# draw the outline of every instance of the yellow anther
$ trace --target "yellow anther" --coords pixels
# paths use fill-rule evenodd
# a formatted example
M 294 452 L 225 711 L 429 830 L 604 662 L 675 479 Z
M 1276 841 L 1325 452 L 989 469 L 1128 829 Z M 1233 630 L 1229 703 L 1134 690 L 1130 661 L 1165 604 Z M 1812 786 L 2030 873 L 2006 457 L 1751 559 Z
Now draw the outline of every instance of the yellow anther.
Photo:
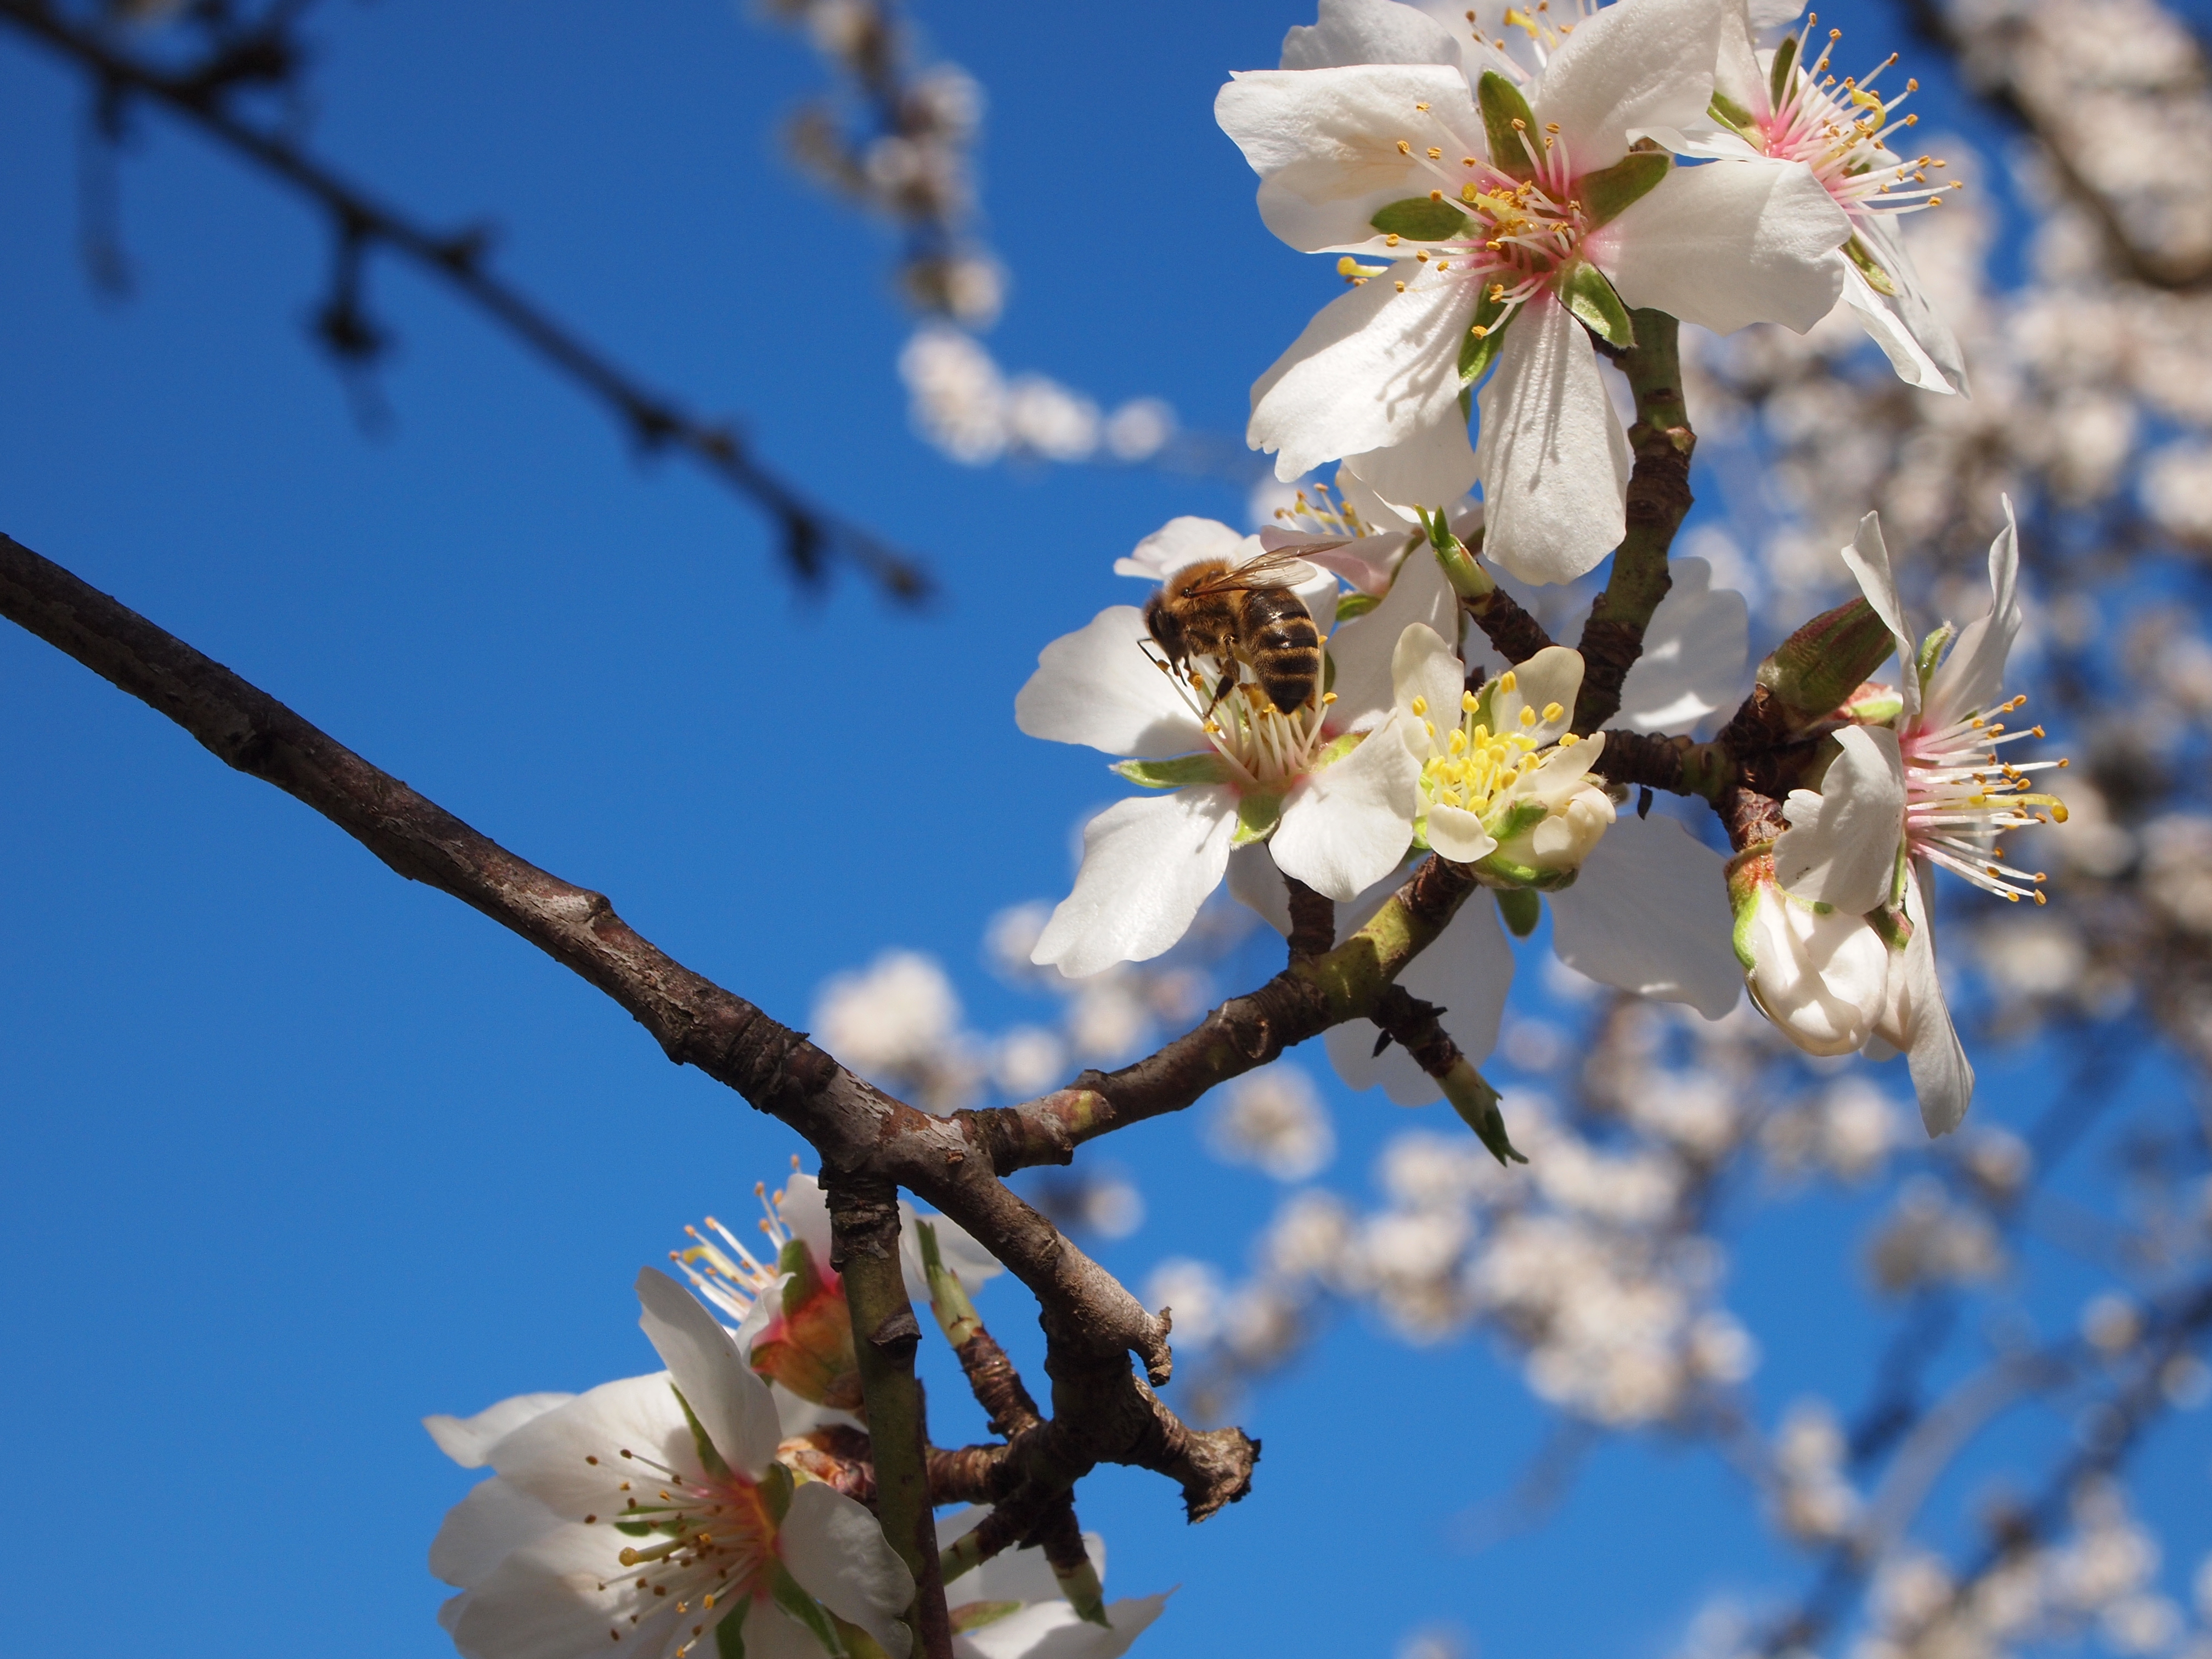
M 1326 707 L 1338 701 L 1338 695 L 1331 691 L 1323 694 L 1322 700 L 1322 706 Z
M 1467 740 L 1464 732 L 1455 728 L 1449 734 L 1447 746 L 1449 752 L 1455 756 L 1463 753 L 1467 747 Z
M 1542 712 L 1542 718 L 1547 721 L 1560 719 L 1565 711 L 1562 705 L 1556 702 L 1547 703 Z
M 1395 233 L 1386 234 L 1386 246 L 1395 246 L 1399 245 L 1401 240 L 1401 236 Z
M 1425 698 L 1417 695 L 1411 701 L 1410 707 L 1413 713 L 1417 716 L 1425 716 L 1428 706 Z
M 1509 670 L 1500 675 L 1497 682 L 1498 688 L 1501 694 L 1510 694 L 1517 689 L 1517 678 L 1514 671 Z
M 1443 199 L 1443 194 L 1440 188 L 1429 191 L 1429 198 L 1433 202 L 1441 203 Z
M 1427 152 L 1429 158 L 1433 161 L 1441 160 L 1442 153 L 1441 149 L 1432 146 Z
M 1486 337 L 1489 330 L 1483 325 L 1474 325 L 1471 331 L 1473 337 L 1478 339 Z
M 1394 283 L 1395 291 L 1401 294 L 1406 291 L 1406 283 L 1402 281 L 1398 281 Z
M 1410 155 L 1411 152 L 1411 147 L 1408 141 L 1401 139 L 1396 142 L 1396 148 L 1401 154 Z
M 2053 805 L 2051 810 L 2051 820 L 2060 824 L 2068 822 L 2068 810 L 2063 803 Z
M 1419 102 L 1414 106 L 1417 111 L 1425 112 L 1429 111 L 1431 106 L 1425 102 Z M 1437 152 L 1431 150 L 1432 157 Z
M 1523 727 L 1532 727 L 1538 723 L 1538 715 L 1534 709 L 1525 707 L 1520 711 L 1519 720 Z
M 1461 704 L 1463 712 L 1474 712 L 1479 706 L 1479 700 L 1472 691 L 1463 691 Z

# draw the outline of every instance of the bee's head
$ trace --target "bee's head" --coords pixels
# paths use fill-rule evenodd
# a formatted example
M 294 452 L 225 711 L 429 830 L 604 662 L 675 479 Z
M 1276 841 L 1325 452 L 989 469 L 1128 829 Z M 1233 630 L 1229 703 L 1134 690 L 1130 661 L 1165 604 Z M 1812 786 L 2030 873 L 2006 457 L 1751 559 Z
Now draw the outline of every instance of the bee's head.
M 1167 589 L 1162 588 L 1153 593 L 1146 605 L 1143 617 L 1148 632 L 1171 662 L 1180 663 L 1188 657 L 1188 650 L 1181 623 L 1170 603 Z

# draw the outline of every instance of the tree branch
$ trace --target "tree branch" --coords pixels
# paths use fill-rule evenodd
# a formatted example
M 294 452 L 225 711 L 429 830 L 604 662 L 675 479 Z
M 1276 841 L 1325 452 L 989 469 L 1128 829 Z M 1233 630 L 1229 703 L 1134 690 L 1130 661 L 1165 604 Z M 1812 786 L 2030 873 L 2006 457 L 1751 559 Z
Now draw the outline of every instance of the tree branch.
M 239 117 L 228 101 L 243 86 L 280 84 L 295 73 L 301 53 L 278 27 L 254 30 L 196 70 L 173 73 L 122 51 L 112 34 L 70 20 L 46 0 L 0 0 L 0 20 L 51 49 L 91 77 L 104 99 L 141 96 L 176 114 L 236 156 L 307 198 L 327 216 L 338 247 L 339 281 L 318 326 L 326 343 L 341 356 L 362 360 L 381 349 L 382 337 L 353 303 L 362 257 L 373 246 L 385 247 L 445 286 L 544 362 L 608 408 L 644 449 L 678 449 L 731 491 L 749 499 L 777 524 L 787 566 L 803 583 L 820 580 L 826 558 L 847 561 L 900 602 L 920 602 L 932 591 L 926 571 L 875 537 L 818 506 L 758 459 L 732 427 L 693 416 L 677 398 L 629 372 L 487 266 L 481 230 L 441 235 L 422 226 L 284 137 Z

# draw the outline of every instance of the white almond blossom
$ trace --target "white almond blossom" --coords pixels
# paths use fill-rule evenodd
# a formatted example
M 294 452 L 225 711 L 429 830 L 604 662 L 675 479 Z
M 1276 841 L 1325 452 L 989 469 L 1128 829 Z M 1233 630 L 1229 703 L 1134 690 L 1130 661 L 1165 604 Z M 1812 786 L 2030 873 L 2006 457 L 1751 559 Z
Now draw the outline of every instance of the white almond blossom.
M 1590 331 L 1622 347 L 1633 337 L 1626 307 L 1652 307 L 1723 333 L 1761 319 L 1806 330 L 1832 308 L 1844 281 L 1833 256 L 1850 222 L 1808 168 L 1674 167 L 1645 137 L 1673 137 L 1705 118 L 1726 0 L 1624 0 L 1571 29 L 1523 88 L 1501 68 L 1463 71 L 1458 46 L 1431 18 L 1376 1 L 1333 13 L 1343 48 L 1411 55 L 1425 27 L 1437 43 L 1427 61 L 1347 64 L 1238 74 L 1217 98 L 1216 117 L 1261 175 L 1260 209 L 1271 230 L 1300 251 L 1335 252 L 1352 290 L 1328 306 L 1254 388 L 1249 443 L 1278 454 L 1277 475 L 1287 480 L 1340 456 L 1386 501 L 1433 507 L 1482 479 L 1488 526 L 1485 550 L 1510 573 L 1531 581 L 1567 581 L 1595 566 L 1621 538 L 1632 455 L 1597 365 Z M 1480 381 L 1480 451 L 1468 444 L 1463 397 Z
M 1917 644 L 1908 629 L 1876 514 L 1868 514 L 1844 556 L 1869 604 L 1895 636 L 1902 672 L 1896 698 L 1855 704 L 1849 714 L 1884 723 L 1845 726 L 1835 734 L 1838 750 L 1816 790 L 1795 790 L 1784 808 L 1789 827 L 1773 843 L 1773 878 L 1790 895 L 1844 917 L 1870 917 L 1894 943 L 1870 1046 L 1905 1052 L 1929 1132 L 1948 1133 L 1966 1114 L 1974 1076 L 1951 1021 L 1936 971 L 1931 872 L 1939 866 L 2003 898 L 2041 900 L 2042 875 L 2003 864 L 1997 835 L 2066 817 L 2056 797 L 2031 792 L 2031 774 L 2060 766 L 2060 761 L 2006 762 L 2000 750 L 2022 738 L 2042 736 L 2040 726 L 2010 732 L 1998 719 L 2026 701 L 1998 702 L 2007 656 L 2023 620 L 2017 593 L 2018 538 L 2008 499 L 2005 527 L 1990 547 L 1990 610 L 1956 635 L 1946 625 Z
M 1071 1605 L 1042 1547 L 1003 1550 L 945 1586 L 957 1659 L 1117 1659 L 1158 1618 L 1172 1592 L 1115 1601 L 1103 1607 L 1104 1623 L 1085 1620 Z M 973 1529 L 991 1512 L 988 1508 L 963 1508 L 939 1517 L 936 1524 L 940 1553 Z M 1086 1532 L 1084 1540 L 1092 1571 L 1103 1584 L 1107 1553 L 1101 1535 Z
M 1753 851 L 1732 863 L 1728 880 L 1736 919 L 1733 939 L 1753 1002 L 1798 1048 L 1818 1057 L 1856 1053 L 1868 1045 L 1883 1013 L 1890 965 L 1887 945 L 1864 916 L 1792 896 L 1776 883 L 1771 851 Z
M 1074 978 L 1159 955 L 1177 942 L 1224 874 L 1233 846 L 1266 839 L 1280 868 L 1329 897 L 1351 898 L 1400 861 L 1410 840 L 1419 767 L 1390 730 L 1395 714 L 1376 687 L 1388 684 L 1388 650 L 1370 629 L 1339 646 L 1328 637 L 1335 613 L 1336 577 L 1319 569 L 1296 588 L 1335 660 L 1336 691 L 1316 693 L 1287 715 L 1257 688 L 1242 665 L 1199 658 L 1185 674 L 1169 668 L 1136 606 L 1111 606 L 1085 629 L 1048 645 L 1016 702 L 1017 722 L 1024 733 L 1132 757 L 1113 769 L 1158 794 L 1121 801 L 1090 821 L 1073 892 L 1054 910 L 1031 956 Z M 1148 577 L 1217 558 L 1239 562 L 1262 556 L 1260 542 L 1212 521 L 1184 517 L 1169 524 L 1116 568 Z
M 441 1608 L 441 1621 L 467 1659 L 551 1659 L 611 1652 L 678 1659 L 701 1648 L 761 1659 L 804 1659 L 846 1651 L 839 1624 L 862 1631 L 893 1659 L 906 1659 L 910 1638 L 898 1616 L 914 1597 L 913 1579 L 866 1508 L 818 1481 L 797 1482 L 775 1459 L 781 1431 L 769 1391 L 714 1316 L 667 1276 L 647 1267 L 637 1279 L 643 1328 L 668 1370 L 601 1385 L 580 1396 L 521 1395 L 465 1421 L 433 1417 L 425 1425 L 455 1462 L 496 1471 L 450 1512 L 431 1549 L 432 1571 L 462 1590 Z
M 1746 9 L 1723 27 L 1711 115 L 1716 125 L 1685 143 L 1685 152 L 1767 166 L 1804 165 L 1851 222 L 1851 236 L 1833 256 L 1843 275 L 1843 299 L 1908 384 L 1942 393 L 1965 390 L 1967 378 L 1959 343 L 1933 306 L 1902 242 L 1899 216 L 1941 204 L 1944 192 L 1963 187 L 1958 181 L 1929 183 L 1929 169 L 1942 170 L 1945 162 L 1924 153 L 1905 161 L 1890 149 L 1890 141 L 1917 123 L 1917 116 L 1897 112 L 1919 83 L 1910 79 L 1893 98 L 1876 92 L 1874 82 L 1896 63 L 1895 53 L 1860 77 L 1838 78 L 1829 70 L 1840 30 L 1832 29 L 1815 45 L 1813 16 L 1775 50 L 1758 51 L 1753 32 L 1759 20 Z

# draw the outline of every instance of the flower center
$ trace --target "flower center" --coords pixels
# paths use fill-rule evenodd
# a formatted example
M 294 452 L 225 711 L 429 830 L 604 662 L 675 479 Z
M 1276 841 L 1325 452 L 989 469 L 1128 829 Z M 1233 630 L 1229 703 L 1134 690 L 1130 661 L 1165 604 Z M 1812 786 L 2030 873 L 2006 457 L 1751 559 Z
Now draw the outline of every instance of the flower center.
M 622 1547 L 615 1557 L 623 1575 L 635 1574 L 635 1586 L 659 1601 L 672 1600 L 678 1614 L 698 1614 L 675 1654 L 687 1655 L 714 1621 L 705 1616 L 738 1598 L 767 1595 L 775 1560 L 777 1528 L 755 1482 L 731 1470 L 693 1480 L 625 1448 L 618 1458 L 640 1467 L 638 1479 L 622 1480 L 619 1489 L 626 1497 L 624 1510 L 612 1522 L 617 1529 L 641 1541 Z M 639 1613 L 629 1620 L 634 1627 L 647 1615 Z M 623 1631 L 611 1627 L 611 1638 L 620 1641 Z
M 1291 507 L 1277 508 L 1273 515 L 1289 529 L 1305 533 L 1358 540 L 1378 533 L 1376 527 L 1367 523 L 1347 501 L 1332 500 L 1330 487 L 1322 482 L 1299 488 Z
M 2039 726 L 2014 732 L 1978 714 L 1940 728 L 1913 724 L 1899 733 L 1907 793 L 1906 842 L 1910 854 L 1951 869 L 1975 884 L 2014 902 L 2026 896 L 2044 904 L 2044 872 L 2026 872 L 2004 864 L 1995 838 L 2002 830 L 2066 820 L 2067 808 L 2056 796 L 2030 792 L 2029 773 L 2066 767 L 2066 759 L 2010 764 L 1996 752 L 2003 744 L 2046 734 Z M 2023 696 L 1990 711 L 1992 715 L 2008 714 L 2025 705 Z
M 1424 765 L 1421 780 L 1424 793 L 1433 804 L 1459 808 L 1486 820 L 1497 805 L 1541 763 L 1544 749 L 1528 732 L 1540 722 L 1537 709 L 1523 707 L 1519 712 L 1517 730 L 1509 728 L 1494 733 L 1480 717 L 1481 701 L 1472 692 L 1462 693 L 1462 720 L 1440 738 L 1425 697 L 1415 696 L 1410 704 L 1411 713 L 1422 719 L 1435 753 Z M 1515 676 L 1509 671 L 1494 684 L 1498 695 L 1510 694 L 1516 688 Z M 1565 711 L 1555 702 L 1542 710 L 1541 720 L 1557 720 Z M 1561 738 L 1562 745 L 1576 741 L 1569 735 Z
M 1243 678 L 1243 665 L 1233 660 L 1223 666 L 1210 657 L 1194 657 L 1187 672 L 1181 672 L 1155 655 L 1152 659 L 1202 724 L 1210 745 L 1233 769 L 1238 784 L 1257 790 L 1279 793 L 1318 766 L 1322 752 L 1336 738 L 1325 725 L 1326 711 L 1338 701 L 1334 692 L 1316 693 L 1285 716 L 1254 680 Z
M 779 1273 L 774 1262 L 792 1236 L 781 1219 L 779 1206 L 784 1193 L 769 1194 L 763 1183 L 756 1183 L 755 1192 L 765 1214 L 757 1224 L 769 1243 L 769 1262 L 764 1265 L 726 1228 L 711 1215 L 705 1218 L 706 1235 L 687 1224 L 684 1232 L 694 1242 L 689 1247 L 669 1255 L 702 1298 L 740 1326 L 760 1297 L 775 1281 Z
M 1761 88 L 1745 137 L 1771 157 L 1803 162 L 1846 212 L 1860 218 L 1871 212 L 1903 212 L 1940 204 L 1943 191 L 1964 187 L 1962 182 L 1929 185 L 1927 170 L 1944 168 L 1946 161 L 1925 154 L 1901 162 L 1887 146 L 1890 137 L 1917 125 L 1917 113 L 1897 116 L 1906 98 L 1919 88 L 1917 80 L 1908 79 L 1903 93 L 1888 100 L 1875 90 L 1875 81 L 1899 60 L 1893 52 L 1862 78 L 1834 76 L 1827 72 L 1840 30 L 1831 28 L 1817 61 L 1807 64 L 1806 53 L 1818 14 L 1808 14 L 1804 28 L 1793 43 L 1784 43 L 1790 59 L 1778 100 L 1771 81 Z
M 1398 140 L 1399 151 L 1414 158 L 1443 183 L 1430 192 L 1431 202 L 1456 210 L 1466 222 L 1459 233 L 1437 239 L 1441 246 L 1416 249 L 1415 260 L 1485 286 L 1493 314 L 1473 330 L 1478 338 L 1502 326 L 1519 307 L 1547 289 L 1579 256 L 1589 223 L 1574 192 L 1578 179 L 1559 125 L 1551 122 L 1537 133 L 1516 118 L 1513 134 L 1532 176 L 1522 179 L 1478 156 L 1462 155 L 1455 171 L 1441 145 L 1419 149 L 1408 140 Z M 1373 268 L 1355 266 L 1348 258 L 1340 261 L 1339 270 L 1358 282 Z M 1386 240 L 1395 248 L 1401 239 L 1393 233 Z

